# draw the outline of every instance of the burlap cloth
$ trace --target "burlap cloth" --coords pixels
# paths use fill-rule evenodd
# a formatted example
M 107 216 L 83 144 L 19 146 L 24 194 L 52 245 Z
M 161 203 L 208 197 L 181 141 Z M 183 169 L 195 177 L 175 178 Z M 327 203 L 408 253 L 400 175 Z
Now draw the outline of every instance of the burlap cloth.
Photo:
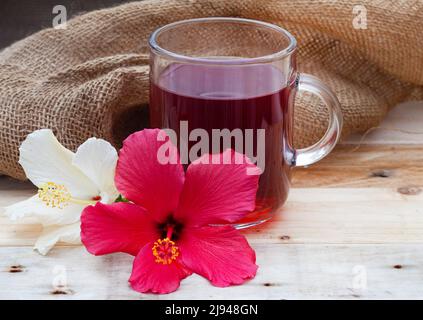
M 18 162 L 18 146 L 28 133 L 40 128 L 52 128 L 63 145 L 74 149 L 87 138 L 93 136 L 105 138 L 118 146 L 123 138 L 130 132 L 148 125 L 146 110 L 148 103 L 148 52 L 147 39 L 151 32 L 158 27 L 176 20 L 210 16 L 234 16 L 262 20 L 282 26 L 292 32 L 299 42 L 299 70 L 312 73 L 320 77 L 334 89 L 341 103 L 344 116 L 344 135 L 376 126 L 391 107 L 401 101 L 422 96 L 423 74 L 423 1 L 372 0 L 360 1 L 367 9 L 367 29 L 353 29 L 354 3 L 348 0 L 333 1 L 329 0 L 276 0 L 272 1 L 248 0 L 166 0 L 136 2 L 104 10 L 96 11 L 72 19 L 65 30 L 47 29 L 16 43 L 0 53 L 0 172 L 19 179 L 25 178 Z M 295 115 L 295 140 L 298 147 L 319 139 L 326 127 L 326 109 L 309 95 L 297 99 Z

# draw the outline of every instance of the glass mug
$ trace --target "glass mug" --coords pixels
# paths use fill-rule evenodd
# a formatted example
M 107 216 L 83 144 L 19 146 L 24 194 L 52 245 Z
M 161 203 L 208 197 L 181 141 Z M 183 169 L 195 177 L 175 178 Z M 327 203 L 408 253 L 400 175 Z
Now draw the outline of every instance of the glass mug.
M 296 69 L 296 40 L 289 32 L 275 25 L 253 20 L 237 18 L 202 18 L 176 22 L 157 29 L 149 38 L 150 54 L 150 127 L 169 128 L 175 131 L 179 139 L 182 134 L 181 124 L 186 124 L 189 132 L 200 127 L 212 136 L 212 129 L 240 130 L 246 133 L 251 128 L 249 137 L 255 156 L 261 151 L 263 162 L 260 167 L 264 170 L 260 177 L 255 210 L 235 227 L 241 228 L 252 226 L 268 220 L 285 202 L 288 194 L 292 168 L 296 166 L 305 166 L 317 162 L 328 154 L 336 144 L 342 130 L 342 115 L 338 100 L 332 91 L 318 79 L 308 74 L 299 74 Z M 309 92 L 320 97 L 329 110 L 329 126 L 321 140 L 312 146 L 302 149 L 293 149 L 293 131 L 294 101 L 297 90 Z M 231 147 L 238 151 L 239 146 L 231 140 Z M 185 141 L 188 150 L 195 142 Z M 245 134 L 245 149 L 247 149 L 247 138 Z

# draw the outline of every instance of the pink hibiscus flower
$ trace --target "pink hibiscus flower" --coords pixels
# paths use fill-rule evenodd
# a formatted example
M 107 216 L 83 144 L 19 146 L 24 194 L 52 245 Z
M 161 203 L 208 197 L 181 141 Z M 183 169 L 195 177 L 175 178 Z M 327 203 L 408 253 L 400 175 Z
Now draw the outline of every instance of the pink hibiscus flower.
M 126 139 L 120 152 L 115 179 L 118 190 L 131 202 L 127 203 L 122 202 L 106 205 L 99 202 L 84 209 L 81 219 L 81 238 L 88 251 L 95 255 L 123 252 L 136 256 L 129 281 L 133 289 L 140 292 L 167 293 L 173 292 L 179 287 L 180 281 L 194 272 L 210 280 L 213 285 L 221 287 L 242 283 L 254 277 L 258 268 L 255 262 L 255 253 L 241 233 L 230 225 L 214 225 L 236 222 L 254 209 L 259 175 L 247 174 L 247 170 L 260 170 L 246 157 L 229 149 L 220 155 L 206 155 L 191 164 L 184 173 L 177 150 L 163 131 L 158 129 L 147 129 L 133 134 Z M 158 160 L 159 149 L 165 143 L 170 144 L 168 155 L 175 155 L 174 163 L 161 164 Z M 220 161 L 229 156 L 230 164 L 216 164 L 212 157 L 220 157 Z M 158 141 L 158 135 L 164 136 L 166 141 Z

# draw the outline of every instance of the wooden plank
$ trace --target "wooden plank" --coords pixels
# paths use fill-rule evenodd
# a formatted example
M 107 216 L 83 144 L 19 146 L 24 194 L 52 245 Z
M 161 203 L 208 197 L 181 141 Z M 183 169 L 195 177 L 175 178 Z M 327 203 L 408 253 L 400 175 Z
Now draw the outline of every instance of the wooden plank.
M 291 243 L 291 244 L 334 243 L 346 244 L 351 243 L 372 243 L 376 244 L 385 243 L 423 243 L 423 193 L 406 195 L 398 192 L 394 189 L 372 188 L 344 188 L 341 193 L 338 188 L 294 188 L 291 193 L 288 201 L 281 211 L 274 217 L 272 222 L 244 231 L 252 243 L 266 243 L 270 244 Z M 40 232 L 40 226 L 33 224 L 34 220 L 24 220 L 14 223 L 4 217 L 0 219 L 0 246 L 25 246 L 32 245 Z
M 293 187 L 365 187 L 394 187 L 423 186 L 423 146 L 413 145 L 363 145 L 357 148 L 351 145 L 340 145 L 329 155 L 319 162 L 306 168 L 294 168 Z M 3 176 L 0 180 L 0 208 L 14 202 L 12 200 L 30 195 L 35 190 L 29 182 L 25 183 L 15 181 Z
M 345 299 L 369 299 L 373 298 L 406 299 L 423 298 L 423 252 L 420 245 L 281 245 L 256 244 L 257 260 L 260 268 L 256 278 L 242 286 L 236 286 L 223 289 L 211 286 L 205 279 L 195 275 L 183 281 L 180 289 L 175 293 L 161 296 L 141 294 L 132 291 L 127 284 L 132 264 L 132 257 L 122 254 L 115 254 L 102 257 L 94 257 L 85 252 L 83 248 L 66 248 L 54 249 L 49 257 L 41 257 L 27 248 L 0 248 L 0 298 L 15 299 L 296 299 L 334 298 Z
M 421 241 L 421 231 L 422 185 L 423 181 L 422 170 L 422 154 L 413 146 L 381 146 L 377 147 L 365 146 L 349 157 L 341 147 L 328 158 L 315 166 L 297 171 L 294 176 L 294 185 L 312 187 L 325 186 L 336 187 L 345 186 L 366 187 L 370 185 L 392 186 L 391 188 L 353 189 L 323 189 L 293 188 L 287 203 L 273 223 L 256 228 L 251 234 L 251 241 L 269 241 L 278 242 L 279 237 L 289 236 L 293 243 L 333 242 L 342 243 L 381 243 L 385 241 L 398 242 L 410 242 Z M 4 217 L 0 217 L 0 245 L 32 245 L 42 229 L 30 219 L 17 223 L 12 223 Z M 28 184 L 2 178 L 0 185 L 0 206 L 4 206 L 24 199 L 34 193 L 35 189 Z M 374 176 L 373 172 L 389 173 L 389 177 Z M 399 154 L 403 155 L 401 158 L 402 166 L 395 162 Z M 381 164 L 374 167 L 373 163 Z
M 378 146 L 368 145 L 362 145 L 358 150 L 353 146 L 343 145 L 337 147 L 330 155 L 321 161 L 307 168 L 296 168 L 293 177 L 293 183 L 294 187 L 308 188 L 323 187 L 361 187 L 365 188 L 374 187 L 382 187 L 399 188 L 416 186 L 420 187 L 423 186 L 423 146 L 413 145 L 382 145 Z
M 337 147 L 329 156 L 317 163 L 306 168 L 294 168 L 293 187 L 307 188 L 322 187 L 385 187 L 398 188 L 410 186 L 423 186 L 423 147 L 412 145 L 388 145 L 374 146 L 364 145 L 354 151 L 354 146 L 347 146 L 343 145 Z M 18 200 L 27 197 L 35 192 L 35 188 L 28 182 L 18 182 L 3 176 L 0 180 L 0 207 L 6 206 Z
M 379 126 L 386 129 L 382 129 L 373 130 L 362 140 L 362 134 L 358 133 L 350 136 L 341 143 L 346 144 L 416 144 L 423 145 L 423 101 L 413 101 L 400 104 L 391 110 Z

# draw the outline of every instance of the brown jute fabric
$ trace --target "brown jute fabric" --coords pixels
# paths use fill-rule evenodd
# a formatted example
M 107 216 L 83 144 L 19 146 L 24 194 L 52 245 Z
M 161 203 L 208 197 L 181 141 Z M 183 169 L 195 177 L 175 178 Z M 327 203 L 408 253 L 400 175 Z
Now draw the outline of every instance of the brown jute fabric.
M 66 29 L 46 29 L 16 43 L 0 53 L 0 173 L 24 180 L 24 174 L 18 163 L 18 147 L 28 133 L 40 128 L 52 128 L 64 146 L 74 149 L 87 138 L 95 136 L 107 139 L 118 146 L 125 135 L 145 125 L 148 96 L 148 37 L 155 28 L 171 22 L 189 18 L 211 16 L 234 16 L 262 20 L 285 27 L 297 38 L 299 46 L 298 62 L 300 70 L 317 75 L 334 89 L 341 103 L 344 116 L 344 135 L 365 130 L 378 124 L 391 106 L 408 99 L 422 97 L 423 75 L 423 1 L 371 0 L 361 1 L 367 10 L 367 29 L 353 29 L 353 2 L 346 0 L 275 0 L 271 1 L 249 0 L 164 0 L 136 2 L 104 10 L 96 11 L 71 19 Z M 295 140 L 297 146 L 306 145 L 318 139 L 326 128 L 327 111 L 314 96 L 302 95 L 297 100 L 295 114 Z

